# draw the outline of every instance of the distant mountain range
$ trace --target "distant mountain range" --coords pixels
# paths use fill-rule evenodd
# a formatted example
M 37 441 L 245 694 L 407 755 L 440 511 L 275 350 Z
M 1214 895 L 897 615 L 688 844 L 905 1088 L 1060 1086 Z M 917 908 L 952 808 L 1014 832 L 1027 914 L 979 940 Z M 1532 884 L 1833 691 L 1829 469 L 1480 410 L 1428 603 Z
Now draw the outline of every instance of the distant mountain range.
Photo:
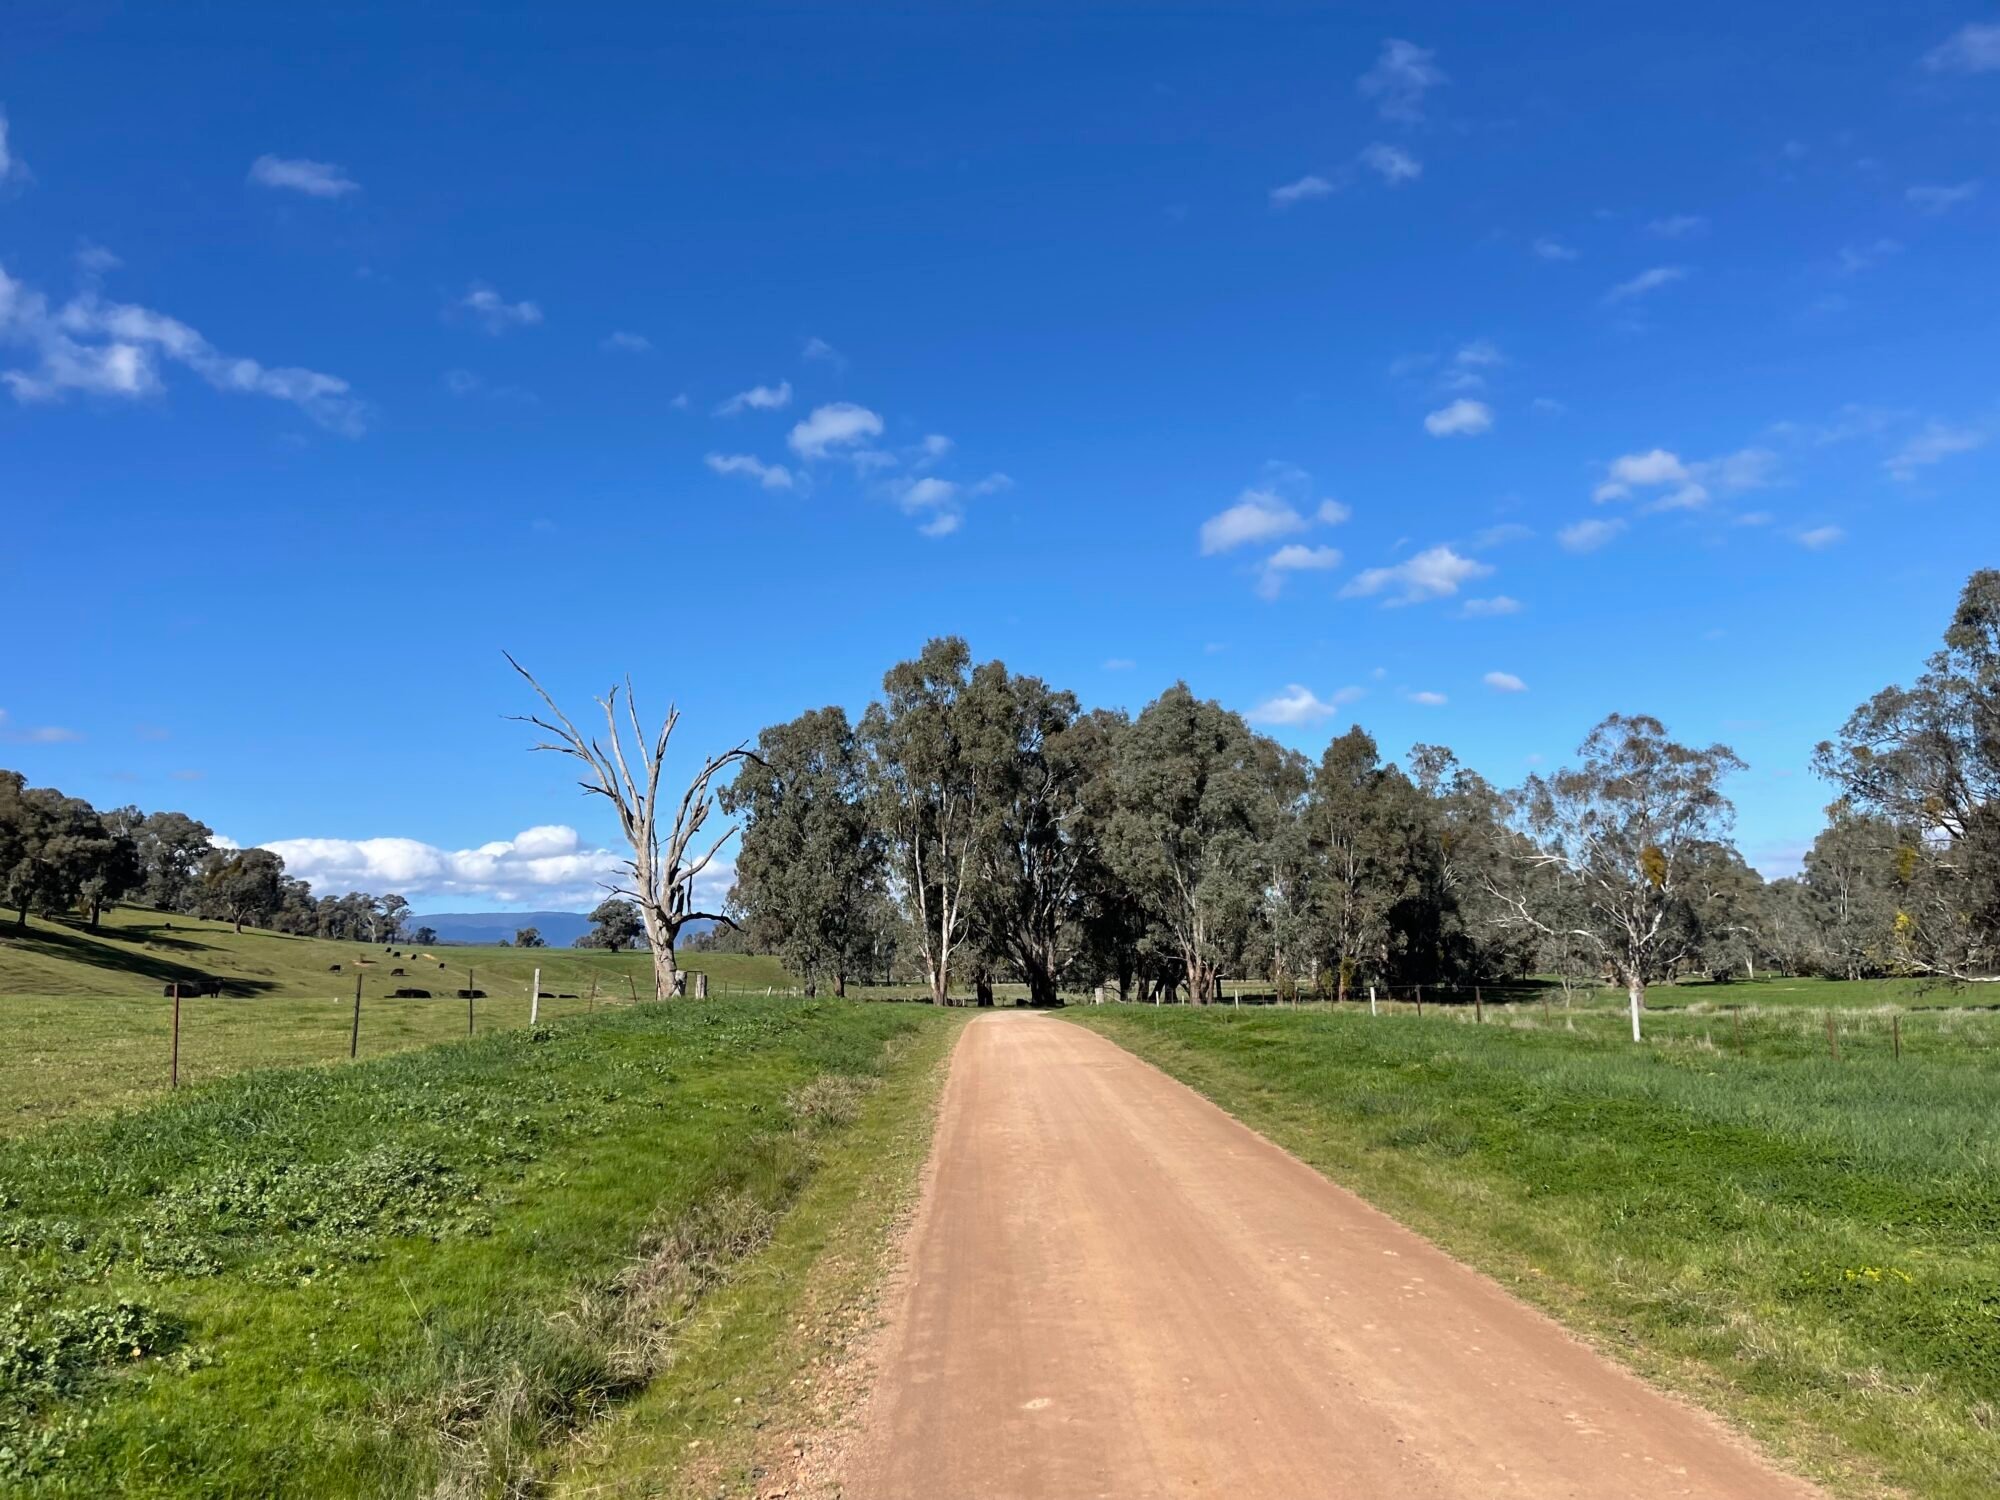
M 561 911 L 510 912 L 434 913 L 413 914 L 406 920 L 406 932 L 427 926 L 436 932 L 439 943 L 486 945 L 512 940 L 518 929 L 534 926 L 549 947 L 569 947 L 593 927 L 586 914 Z M 691 938 L 714 924 L 704 921 L 689 923 L 682 931 L 682 939 Z

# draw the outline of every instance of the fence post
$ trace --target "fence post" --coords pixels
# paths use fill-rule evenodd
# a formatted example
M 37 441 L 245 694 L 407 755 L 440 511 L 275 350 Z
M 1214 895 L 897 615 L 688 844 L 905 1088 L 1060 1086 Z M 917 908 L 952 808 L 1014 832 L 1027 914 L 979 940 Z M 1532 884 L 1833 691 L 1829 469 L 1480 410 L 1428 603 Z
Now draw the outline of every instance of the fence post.
M 1552 1014 L 1550 1002 L 1545 990 L 1541 996 L 1545 1022 L 1552 1020 Z
M 629 973 L 626 976 L 628 987 L 628 997 L 631 1003 L 636 1007 L 637 1002 L 635 985 Z
M 1476 1021 L 1483 1024 L 1483 1001 L 1480 986 L 1475 986 L 1475 1011 Z
M 1422 1011 L 1422 986 L 1419 984 L 1415 986 L 1415 996 L 1416 1014 L 1420 1019 Z
M 694 996 L 697 1000 L 706 1000 L 709 996 L 709 981 L 707 971 L 695 971 Z
M 1371 1016 L 1378 1015 L 1376 988 L 1372 982 L 1369 986 L 1369 1003 Z
M 531 983 L 532 992 L 530 1022 L 531 1027 L 537 1024 L 540 993 L 539 984 L 540 971 L 538 966 L 533 972 Z
M 594 1013 L 595 999 L 598 987 L 598 978 L 593 974 L 589 999 L 589 1010 Z
M 1830 1055 L 1832 1059 L 1837 1062 L 1839 1058 L 1838 1046 L 1833 1015 L 1830 1009 L 1825 1012 L 1825 1022 Z
M 358 1056 L 358 1036 L 361 1011 L 363 975 L 357 971 L 356 978 L 350 1044 L 350 1061 Z
M 1892 1042 L 1895 1060 L 1900 1062 L 1901 1055 L 1899 1015 L 1892 1014 Z
M 172 1035 L 170 1069 L 170 1090 L 178 1090 L 178 1064 L 180 1033 L 180 986 L 177 981 L 172 984 Z

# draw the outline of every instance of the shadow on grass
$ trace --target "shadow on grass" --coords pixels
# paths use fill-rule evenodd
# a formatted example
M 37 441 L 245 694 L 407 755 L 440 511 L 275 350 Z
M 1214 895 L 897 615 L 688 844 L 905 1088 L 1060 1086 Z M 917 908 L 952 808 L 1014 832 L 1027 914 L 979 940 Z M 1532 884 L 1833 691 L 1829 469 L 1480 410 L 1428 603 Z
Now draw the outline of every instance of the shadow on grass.
M 194 937 L 165 936 L 165 924 L 124 928 L 118 937 L 77 924 L 46 922 L 24 931 L 11 923 L 0 927 L 0 943 L 24 952 L 103 970 L 126 973 L 164 985 L 177 982 L 187 985 L 212 977 L 195 962 L 166 957 L 153 950 L 167 947 L 189 957 L 214 950 Z M 230 977 L 221 979 L 223 995 L 247 997 L 268 993 L 278 987 L 270 981 Z

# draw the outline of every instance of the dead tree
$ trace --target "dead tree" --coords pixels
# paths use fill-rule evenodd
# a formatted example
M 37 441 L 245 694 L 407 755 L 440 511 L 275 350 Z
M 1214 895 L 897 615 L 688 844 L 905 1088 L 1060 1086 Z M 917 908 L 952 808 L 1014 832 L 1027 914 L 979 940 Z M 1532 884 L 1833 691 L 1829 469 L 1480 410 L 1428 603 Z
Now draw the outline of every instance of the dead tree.
M 600 883 L 612 895 L 632 901 L 639 908 L 652 958 L 658 1000 L 681 992 L 681 982 L 674 951 L 680 930 L 690 921 L 707 920 L 736 926 L 726 914 L 697 910 L 693 884 L 736 830 L 733 824 L 696 856 L 690 853 L 712 809 L 711 784 L 718 774 L 738 761 L 758 759 L 743 743 L 706 761 L 687 787 L 666 830 L 659 825 L 659 785 L 670 740 L 678 721 L 678 709 L 672 705 L 656 737 L 649 743 L 639 719 L 629 676 L 622 689 L 633 745 L 627 749 L 617 711 L 620 689 L 616 684 L 597 702 L 606 716 L 609 749 L 579 731 L 530 672 L 503 652 L 553 715 L 553 724 L 536 715 L 509 716 L 555 737 L 530 748 L 567 755 L 583 763 L 591 774 L 578 783 L 587 794 L 603 796 L 613 807 L 632 856 L 625 862 L 629 884 Z

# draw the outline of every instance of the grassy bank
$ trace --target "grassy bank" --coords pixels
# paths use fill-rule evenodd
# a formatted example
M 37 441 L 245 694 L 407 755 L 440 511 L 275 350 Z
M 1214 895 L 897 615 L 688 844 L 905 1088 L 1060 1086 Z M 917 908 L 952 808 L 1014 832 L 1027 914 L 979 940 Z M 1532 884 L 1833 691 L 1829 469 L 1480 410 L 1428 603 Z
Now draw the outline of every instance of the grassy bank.
M 9 1046 L 0 1049 L 0 1135 L 17 1133 L 68 1115 L 155 1099 L 169 1084 L 173 1004 L 161 993 L 167 984 L 204 977 L 223 981 L 222 997 L 181 1000 L 180 1075 L 184 1083 L 208 1081 L 250 1068 L 344 1061 L 349 1052 L 356 978 L 364 990 L 358 1053 L 365 1058 L 465 1037 L 468 1007 L 455 993 L 469 987 L 485 992 L 472 1006 L 472 1024 L 479 1035 L 527 1025 L 531 975 L 542 971 L 541 1019 L 559 1020 L 618 1005 L 651 991 L 649 954 L 486 947 L 396 948 L 332 942 L 118 908 L 93 932 L 80 924 L 31 920 L 25 933 L 0 924 L 0 999 L 9 1019 Z M 687 954 L 682 966 L 709 973 L 715 994 L 789 984 L 776 960 L 750 955 Z M 390 999 L 397 988 L 427 989 L 432 999 Z
M 251 1072 L 109 1120 L 83 1119 L 0 1145 L 0 1310 L 0 1399 L 0 1493 L 79 1495 L 395 1495 L 516 1492 L 557 1468 L 573 1440 L 668 1367 L 691 1312 L 766 1244 L 877 1076 L 921 1055 L 909 1042 L 952 1022 L 921 1008 L 762 1000 L 718 1005 L 646 1006 L 340 1068 Z
M 1886 1047 L 1830 1060 L 1792 1018 L 1746 1037 L 1741 1057 L 1703 1034 L 1711 1017 L 1659 1017 L 1661 1038 L 1641 1049 L 1588 1027 L 1414 1016 L 1104 1007 L 1070 1012 L 1198 1089 L 1331 1176 L 1590 1335 L 1641 1370 L 1743 1423 L 1792 1461 L 1854 1495 L 1904 1491 L 1947 1500 L 1989 1496 L 2000 1487 L 2000 1053 L 1992 1045 L 1939 1047 L 1894 1059 Z M 1967 1012 L 1954 1024 L 1992 1032 L 2000 1020 Z

